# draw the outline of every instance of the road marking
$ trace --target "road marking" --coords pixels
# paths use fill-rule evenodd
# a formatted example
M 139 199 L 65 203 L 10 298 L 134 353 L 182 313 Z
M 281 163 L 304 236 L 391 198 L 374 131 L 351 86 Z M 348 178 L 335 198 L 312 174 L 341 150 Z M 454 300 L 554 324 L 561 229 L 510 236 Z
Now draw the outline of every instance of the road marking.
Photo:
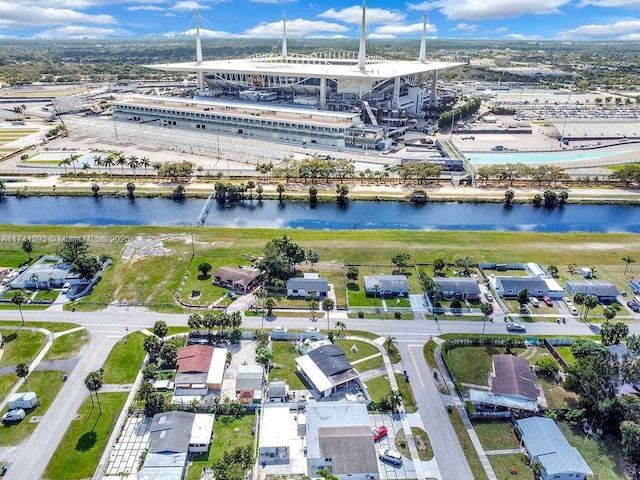
M 94 353 L 90 360 L 87 363 L 85 367 L 85 371 L 89 371 L 89 367 L 93 364 L 97 356 L 100 352 L 101 351 L 104 344 L 107 339 L 107 336 L 106 336 L 102 338 L 102 340 L 98 346 L 94 351 Z
M 419 369 L 414 356 L 412 352 L 411 348 L 409 348 L 408 351 L 415 369 L 417 375 L 421 385 L 424 389 L 425 385 L 425 384 L 422 376 Z

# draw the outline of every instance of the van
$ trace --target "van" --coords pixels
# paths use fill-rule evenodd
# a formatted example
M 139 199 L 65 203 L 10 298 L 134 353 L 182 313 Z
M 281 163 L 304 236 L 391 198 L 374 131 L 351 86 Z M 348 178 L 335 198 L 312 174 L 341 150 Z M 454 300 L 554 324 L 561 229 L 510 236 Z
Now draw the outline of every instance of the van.
M 389 462 L 395 465 L 399 465 L 402 464 L 402 456 L 399 452 L 389 449 L 384 449 L 379 451 L 379 457 L 381 460 Z
M 65 283 L 62 288 L 61 293 L 64 294 L 68 293 L 71 288 L 71 284 L 69 283 Z
M 538 299 L 535 297 L 531 297 L 530 296 L 529 301 L 533 307 L 539 307 L 540 303 Z

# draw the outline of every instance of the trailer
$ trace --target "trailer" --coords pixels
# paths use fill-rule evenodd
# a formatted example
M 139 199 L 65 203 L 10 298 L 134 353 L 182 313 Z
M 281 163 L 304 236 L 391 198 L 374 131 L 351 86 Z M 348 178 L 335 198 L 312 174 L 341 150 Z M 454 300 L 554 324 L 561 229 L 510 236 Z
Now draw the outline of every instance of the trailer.
M 37 396 L 35 392 L 20 392 L 11 395 L 8 400 L 8 406 L 10 410 L 17 409 L 26 409 L 35 408 L 39 403 Z

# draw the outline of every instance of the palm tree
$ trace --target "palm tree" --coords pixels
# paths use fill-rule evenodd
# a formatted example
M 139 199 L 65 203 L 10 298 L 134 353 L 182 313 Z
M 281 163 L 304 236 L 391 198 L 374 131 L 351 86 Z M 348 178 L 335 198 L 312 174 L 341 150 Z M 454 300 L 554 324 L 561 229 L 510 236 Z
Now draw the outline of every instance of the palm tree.
M 85 387 L 89 390 L 93 406 L 93 394 L 94 392 L 99 406 L 100 412 L 102 412 L 101 405 L 99 400 L 98 391 L 102 388 L 103 382 L 102 373 L 98 370 L 89 373 L 85 379 Z
M 63 158 L 58 164 L 58 166 L 62 165 L 64 168 L 64 172 L 66 176 L 67 170 L 67 165 L 70 165 L 71 163 L 70 158 Z
M 109 168 L 109 173 L 111 176 L 112 171 L 112 167 L 114 163 L 114 154 L 110 153 L 107 157 L 102 160 L 102 163 L 104 166 Z
M 27 298 L 21 290 L 20 290 L 16 292 L 12 295 L 11 302 L 19 307 L 20 314 L 22 321 L 22 325 L 23 327 L 25 323 L 21 306 L 27 302 Z
M 188 325 L 190 328 L 199 332 L 199 329 L 202 325 L 202 316 L 196 313 L 189 315 L 188 321 Z
M 73 166 L 74 174 L 76 174 L 76 163 L 82 156 L 78 154 L 71 154 L 68 158 L 70 164 Z
M 127 165 L 127 159 L 122 153 L 118 153 L 115 160 L 115 165 L 120 166 L 121 166 L 122 172 L 122 177 L 124 180 L 124 166 Z
M 29 374 L 29 368 L 25 363 L 21 363 L 17 365 L 16 366 L 15 371 L 17 376 L 20 378 L 23 378 L 28 389 L 31 390 L 28 383 L 27 378 Z
M 128 159 L 128 165 L 134 172 L 134 181 L 136 178 L 136 170 L 140 165 L 138 158 L 139 157 L 134 156 L 130 156 Z
M 240 312 L 238 311 L 234 311 L 229 317 L 229 326 L 234 330 L 238 330 L 240 327 L 242 323 L 242 316 Z
M 103 164 L 103 159 L 101 155 L 94 155 L 93 160 L 94 166 L 98 167 L 97 168 L 97 173 L 100 174 L 100 168 Z
M 626 263 L 624 273 L 626 275 L 630 264 L 633 263 L 635 263 L 636 260 L 632 257 L 628 255 L 627 255 L 623 257 L 622 256 L 622 261 L 624 261 Z
M 85 173 L 86 175 L 91 168 L 90 164 L 88 162 L 84 162 L 81 168 Z
M 285 186 L 279 183 L 277 186 L 278 200 L 281 201 L 283 200 L 283 194 L 285 190 Z
M 597 297 L 593 295 L 589 295 L 584 298 L 584 309 L 585 307 L 584 319 L 586 322 L 588 315 L 589 311 L 594 308 L 599 304 L 599 301 Z
M 324 478 L 324 480 L 339 480 L 338 476 L 332 474 L 330 469 L 328 468 L 330 467 L 325 467 L 322 469 L 317 471 L 316 473 Z
M 400 405 L 402 405 L 403 395 L 402 391 L 396 390 L 391 390 L 388 396 L 389 403 L 393 411 L 397 410 Z
M 151 166 L 150 159 L 147 157 L 141 157 L 139 161 L 139 166 L 143 167 L 144 168 L 144 172 L 146 178 L 147 176 L 147 168 Z
M 394 342 L 396 341 L 396 337 L 392 336 L 393 335 L 388 335 L 385 341 L 385 346 L 388 351 L 391 351 L 394 347 L 395 349 Z
M 322 309 L 327 312 L 327 333 L 329 333 L 330 327 L 329 319 L 330 315 L 330 313 L 334 308 L 335 304 L 333 300 L 332 299 L 327 297 L 322 302 Z
M 341 321 L 336 321 L 334 325 L 334 326 L 336 329 L 341 331 L 342 334 L 346 329 L 347 327 L 345 323 Z
M 481 312 L 483 313 L 484 317 L 482 333 L 483 336 L 484 334 L 485 327 L 486 323 L 486 320 L 492 315 L 494 311 L 494 307 L 492 303 L 482 303 L 481 306 Z

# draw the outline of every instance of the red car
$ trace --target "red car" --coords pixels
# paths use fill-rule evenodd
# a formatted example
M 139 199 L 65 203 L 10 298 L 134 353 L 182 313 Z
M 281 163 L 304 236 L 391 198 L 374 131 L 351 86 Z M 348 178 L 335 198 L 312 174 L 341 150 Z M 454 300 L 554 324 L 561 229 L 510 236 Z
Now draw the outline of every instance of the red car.
M 388 432 L 388 430 L 386 426 L 381 426 L 377 427 L 372 430 L 373 436 L 374 441 L 377 441 L 386 436 Z
M 544 295 L 543 297 L 543 301 L 544 301 L 546 305 L 551 307 L 554 305 L 553 302 L 553 301 L 548 295 Z

